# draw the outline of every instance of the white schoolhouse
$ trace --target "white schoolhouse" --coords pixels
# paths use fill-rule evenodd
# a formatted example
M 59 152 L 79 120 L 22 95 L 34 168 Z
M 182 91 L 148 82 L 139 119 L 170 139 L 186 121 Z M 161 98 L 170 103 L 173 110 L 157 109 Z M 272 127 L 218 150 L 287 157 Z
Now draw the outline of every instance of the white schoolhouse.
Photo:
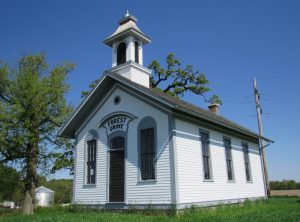
M 119 28 L 103 42 L 112 48 L 112 69 L 106 71 L 100 81 L 61 129 L 59 133 L 60 137 L 74 138 L 76 143 L 75 158 L 75 167 L 73 187 L 73 204 L 91 205 L 106 208 L 127 208 L 132 206 L 142 208 L 151 205 L 160 208 L 166 208 L 173 206 L 180 209 L 194 205 L 207 205 L 239 202 L 248 199 L 267 198 L 261 154 L 259 143 L 260 135 L 222 117 L 216 111 L 217 106 L 211 106 L 209 111 L 149 87 L 150 70 L 143 66 L 143 46 L 151 41 L 136 25 L 137 19 L 128 13 L 119 22 Z M 262 140 L 270 141 L 267 137 Z

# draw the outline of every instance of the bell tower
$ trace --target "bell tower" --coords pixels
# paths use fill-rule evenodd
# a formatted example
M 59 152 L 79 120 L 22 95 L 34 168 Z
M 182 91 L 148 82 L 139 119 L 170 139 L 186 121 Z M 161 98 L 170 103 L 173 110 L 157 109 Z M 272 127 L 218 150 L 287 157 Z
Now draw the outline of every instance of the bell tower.
M 146 87 L 149 87 L 150 83 L 150 79 L 151 71 L 147 68 L 143 66 L 143 46 L 152 41 L 136 26 L 137 19 L 133 16 L 129 14 L 128 9 L 125 15 L 119 22 L 119 26 L 115 32 L 104 41 L 104 43 L 112 48 L 112 68 L 110 71 L 120 74 L 120 75 Z

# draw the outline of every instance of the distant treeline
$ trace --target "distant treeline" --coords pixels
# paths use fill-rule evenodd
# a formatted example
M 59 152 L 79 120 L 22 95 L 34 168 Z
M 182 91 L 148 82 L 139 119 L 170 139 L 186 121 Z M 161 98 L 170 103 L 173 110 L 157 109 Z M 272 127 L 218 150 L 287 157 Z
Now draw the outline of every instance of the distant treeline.
M 293 190 L 300 189 L 300 182 L 296 182 L 295 180 L 284 180 L 282 181 L 270 181 L 270 189 L 273 190 Z
M 22 177 L 21 173 L 14 168 L 10 167 L 0 164 L 0 202 L 6 201 L 23 202 L 24 196 L 24 189 L 22 181 Z M 54 191 L 54 201 L 56 204 L 67 203 L 71 203 L 72 191 L 72 179 L 47 180 L 44 176 L 38 176 L 38 181 L 35 187 L 44 186 Z

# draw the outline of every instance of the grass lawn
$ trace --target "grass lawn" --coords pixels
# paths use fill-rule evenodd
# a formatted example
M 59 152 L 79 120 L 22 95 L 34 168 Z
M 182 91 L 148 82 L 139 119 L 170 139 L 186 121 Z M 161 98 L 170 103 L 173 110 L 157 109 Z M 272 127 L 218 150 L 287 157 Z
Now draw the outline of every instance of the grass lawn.
M 78 221 L 87 222 L 105 221 L 110 222 L 129 222 L 146 221 L 144 222 L 175 221 L 195 221 L 228 222 L 249 222 L 254 222 L 258 221 L 265 222 L 275 222 L 282 221 L 286 222 L 291 221 L 300 222 L 300 198 L 272 198 L 266 201 L 248 202 L 238 205 L 232 205 L 204 208 L 194 208 L 186 210 L 176 215 L 169 215 L 165 213 L 156 211 L 141 212 L 114 212 L 86 210 L 73 210 L 70 208 L 59 208 L 55 207 L 46 209 L 36 209 L 35 214 L 31 216 L 26 216 L 19 213 L 18 212 L 8 216 L 0 216 L 0 221 L 7 222 L 13 222 L 17 221 L 26 222 L 52 222 L 65 221 L 80 222 Z

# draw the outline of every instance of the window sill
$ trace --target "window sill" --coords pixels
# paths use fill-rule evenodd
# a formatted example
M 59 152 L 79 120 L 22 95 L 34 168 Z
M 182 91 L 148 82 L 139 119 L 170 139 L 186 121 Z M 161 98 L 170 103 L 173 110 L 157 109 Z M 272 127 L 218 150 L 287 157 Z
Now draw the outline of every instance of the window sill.
M 215 181 L 212 179 L 204 179 L 203 182 L 211 182 L 211 183 Z
M 252 180 L 250 181 L 246 181 L 246 183 L 250 183 L 250 184 L 254 182 Z
M 83 188 L 95 188 L 96 186 L 96 184 L 85 184 L 84 183 Z
M 152 184 L 157 183 L 157 180 L 155 179 L 150 179 L 146 180 L 140 180 L 139 179 L 138 184 Z
M 236 183 L 236 181 L 234 180 L 229 180 L 226 182 L 231 183 Z

